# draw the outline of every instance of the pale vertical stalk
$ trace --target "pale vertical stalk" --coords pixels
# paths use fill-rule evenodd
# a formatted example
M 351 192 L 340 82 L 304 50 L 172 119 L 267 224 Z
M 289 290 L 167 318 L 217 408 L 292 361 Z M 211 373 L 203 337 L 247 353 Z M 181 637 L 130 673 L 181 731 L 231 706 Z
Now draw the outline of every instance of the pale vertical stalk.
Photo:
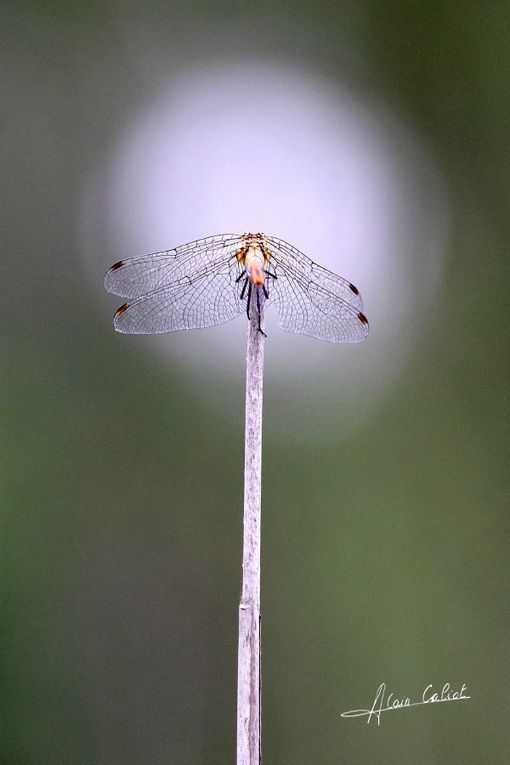
M 260 574 L 262 421 L 264 337 L 258 328 L 259 324 L 254 289 L 252 296 L 247 346 L 244 499 L 243 568 L 242 591 L 239 612 L 237 725 L 237 765 L 258 765 L 261 760 L 261 711 L 260 640 Z

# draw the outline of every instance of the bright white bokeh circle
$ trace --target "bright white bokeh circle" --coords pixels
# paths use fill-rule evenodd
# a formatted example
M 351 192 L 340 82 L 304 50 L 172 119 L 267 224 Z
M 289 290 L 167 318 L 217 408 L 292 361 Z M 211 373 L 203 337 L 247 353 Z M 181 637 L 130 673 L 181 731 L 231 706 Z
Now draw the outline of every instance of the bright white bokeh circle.
M 440 275 L 447 215 L 445 192 L 432 155 L 408 126 L 361 91 L 357 97 L 334 82 L 283 64 L 269 65 L 257 60 L 197 67 L 173 74 L 168 82 L 120 132 L 108 163 L 96 171 L 84 198 L 83 231 L 94 230 L 94 250 L 104 253 L 103 269 L 116 260 L 171 247 L 205 236 L 226 232 L 265 231 L 290 242 L 314 260 L 352 281 L 360 289 L 371 328 L 369 339 L 359 346 L 337 346 L 283 333 L 269 311 L 266 373 L 278 402 L 277 434 L 323 438 L 349 428 L 367 416 L 391 388 L 422 328 L 424 315 L 433 314 L 437 282 Z M 213 405 L 228 416 L 228 390 L 242 383 L 246 318 L 216 328 L 142 339 L 158 353 L 165 354 Z

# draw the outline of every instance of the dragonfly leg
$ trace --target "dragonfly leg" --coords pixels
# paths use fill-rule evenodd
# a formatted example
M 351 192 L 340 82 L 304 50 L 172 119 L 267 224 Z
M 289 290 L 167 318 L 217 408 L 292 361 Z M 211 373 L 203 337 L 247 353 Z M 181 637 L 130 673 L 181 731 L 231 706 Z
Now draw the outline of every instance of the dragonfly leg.
M 236 279 L 236 283 L 238 283 L 246 274 L 246 269 L 244 269 Z
M 248 278 L 246 278 L 240 295 L 240 299 L 243 300 L 245 295 L 246 289 L 248 285 L 249 281 Z M 238 282 L 240 277 L 235 281 Z M 242 275 L 244 275 L 245 272 L 244 271 Z
M 245 284 L 245 288 L 247 284 L 248 285 L 248 289 L 247 304 L 246 311 L 248 320 L 250 320 L 250 306 L 251 302 L 252 286 L 251 282 L 247 279 Z M 243 290 L 244 292 L 244 287 Z
M 275 280 L 277 279 L 277 275 L 269 270 L 264 269 L 264 273 L 268 276 L 266 277 L 270 277 Z M 267 279 L 264 285 L 264 292 L 267 300 L 269 293 L 266 284 L 269 283 Z
M 267 285 L 267 281 L 266 279 L 263 285 L 263 289 L 266 300 L 269 298 L 269 291 Z M 263 269 L 263 271 L 268 277 L 272 277 L 273 279 L 277 279 L 277 278 L 276 274 L 267 269 Z
M 257 309 L 258 315 L 258 331 L 265 337 L 267 337 L 266 333 L 262 330 L 261 325 L 261 316 L 260 293 L 260 289 L 257 285 L 256 290 Z M 263 285 L 264 293 L 266 293 L 265 284 L 264 287 Z

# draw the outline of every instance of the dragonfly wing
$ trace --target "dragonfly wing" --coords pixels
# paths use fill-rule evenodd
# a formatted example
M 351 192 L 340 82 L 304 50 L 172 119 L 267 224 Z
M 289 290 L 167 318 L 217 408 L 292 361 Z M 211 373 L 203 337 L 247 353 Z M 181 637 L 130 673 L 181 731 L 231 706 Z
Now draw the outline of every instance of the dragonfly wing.
M 184 277 L 170 284 L 156 289 L 146 295 L 120 307 L 114 316 L 114 327 L 118 332 L 130 334 L 151 334 L 171 332 L 188 329 L 196 329 L 224 323 L 234 318 L 244 310 L 240 297 L 239 283 L 235 280 L 239 272 L 238 262 L 234 257 L 228 261 L 222 260 L 213 271 L 209 267 L 196 277 Z
M 104 283 L 107 291 L 123 297 L 134 298 L 142 297 L 155 290 L 162 288 L 187 276 L 202 271 L 205 266 L 214 267 L 215 263 L 228 259 L 239 248 L 239 236 L 234 234 L 212 236 L 183 245 L 174 249 L 119 261 L 110 268 L 105 277 Z
M 293 277 L 305 282 L 313 283 L 341 299 L 358 311 L 362 311 L 363 307 L 361 295 L 358 290 L 351 282 L 320 266 L 291 245 L 284 241 L 275 237 L 267 236 L 266 240 L 268 243 L 271 257 L 269 262 L 274 264 L 274 269 L 277 274 L 283 270 L 288 274 L 289 278 Z
M 270 287 L 270 301 L 277 306 L 280 325 L 285 331 L 335 343 L 352 343 L 362 341 L 368 335 L 368 321 L 362 313 L 348 304 L 343 299 L 312 282 L 304 283 L 301 279 L 290 277 L 281 271 Z
M 268 276 L 268 284 L 270 299 L 278 309 L 280 326 L 286 331 L 332 342 L 350 343 L 362 341 L 368 335 L 368 321 L 361 311 L 362 301 L 358 290 L 350 282 L 319 266 L 296 249 L 282 240 L 272 237 L 266 237 L 270 253 L 269 262 L 269 273 L 275 277 Z

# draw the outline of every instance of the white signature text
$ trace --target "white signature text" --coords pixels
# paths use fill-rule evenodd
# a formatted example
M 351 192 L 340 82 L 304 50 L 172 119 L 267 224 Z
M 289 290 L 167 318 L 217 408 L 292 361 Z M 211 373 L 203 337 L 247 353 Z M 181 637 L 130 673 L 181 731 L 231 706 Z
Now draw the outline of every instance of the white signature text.
M 432 684 L 427 685 L 422 695 L 421 700 L 412 702 L 409 697 L 398 697 L 392 692 L 386 696 L 386 686 L 383 682 L 377 690 L 374 701 L 370 709 L 359 709 L 343 712 L 341 716 L 345 718 L 367 716 L 367 724 L 369 724 L 374 717 L 380 726 L 381 713 L 401 708 L 441 702 L 462 700 L 472 698 L 467 695 L 467 687 L 464 683 L 459 690 L 453 690 L 449 683 L 445 683 L 440 691 L 435 691 Z

